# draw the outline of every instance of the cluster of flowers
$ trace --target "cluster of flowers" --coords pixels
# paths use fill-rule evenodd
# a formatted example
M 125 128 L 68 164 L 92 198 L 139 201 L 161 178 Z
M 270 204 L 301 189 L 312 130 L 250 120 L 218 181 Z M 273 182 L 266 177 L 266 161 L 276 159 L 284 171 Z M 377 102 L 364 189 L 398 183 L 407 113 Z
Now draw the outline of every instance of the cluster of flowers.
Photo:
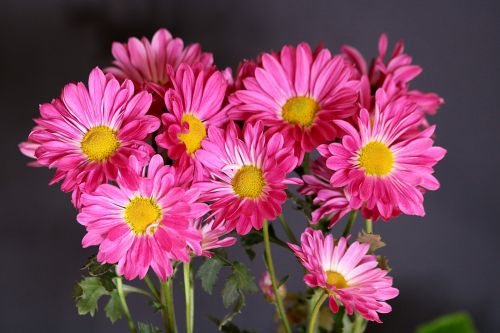
M 215 68 L 211 54 L 202 51 L 198 44 L 186 45 L 162 28 L 150 40 L 130 38 L 127 43 L 112 43 L 113 67 L 92 69 L 87 83 L 67 84 L 58 98 L 40 106 L 40 116 L 27 141 L 20 145 L 21 152 L 34 159 L 33 165 L 56 169 L 51 184 L 62 181 L 61 190 L 72 193 L 72 202 L 79 212 L 76 220 L 88 231 L 82 241 L 84 247 L 99 246 L 98 262 L 116 264 L 118 272 L 128 279 L 143 278 L 150 267 L 163 281 L 172 274 L 172 261 L 188 262 L 193 255 L 211 256 L 211 249 L 233 245 L 236 239 L 228 234 L 234 231 L 242 235 L 262 228 L 264 220 L 272 221 L 280 214 L 287 197 L 285 190 L 288 184 L 301 185 L 299 193 L 314 196 L 313 224 L 326 218 L 331 226 L 348 212 L 360 209 L 366 218 L 388 220 L 400 214 L 424 216 L 423 195 L 426 190 L 436 190 L 440 185 L 433 175 L 433 166 L 445 155 L 445 150 L 433 145 L 434 126 L 429 125 L 425 116 L 434 114 L 442 101 L 437 95 L 409 89 L 409 82 L 422 71 L 404 51 L 402 42 L 397 45 L 387 61 L 387 40 L 384 34 L 380 39 L 378 56 L 369 66 L 357 50 L 346 46 L 338 56 L 321 46 L 313 50 L 306 43 L 283 47 L 280 52 L 263 53 L 255 60 L 242 61 L 233 78 L 231 70 Z M 390 307 L 385 301 L 399 294 L 385 270 L 378 268 L 376 257 L 370 254 L 367 244 L 340 239 L 306 228 L 302 235 L 300 245 L 289 244 L 309 273 L 304 277 L 307 286 L 324 288 L 330 296 L 330 308 L 335 312 L 341 303 L 351 315 L 355 310 L 368 320 L 380 321 L 377 313 L 389 313 Z M 299 178 L 288 177 L 315 149 L 321 154 L 311 165 L 312 172 Z

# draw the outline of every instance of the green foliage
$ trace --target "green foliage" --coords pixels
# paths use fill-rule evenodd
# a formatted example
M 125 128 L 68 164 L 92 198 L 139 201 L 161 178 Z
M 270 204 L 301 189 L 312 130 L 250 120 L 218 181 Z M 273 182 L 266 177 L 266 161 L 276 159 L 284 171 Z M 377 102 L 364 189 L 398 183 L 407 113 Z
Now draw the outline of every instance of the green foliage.
M 98 278 L 105 289 L 110 292 L 114 290 L 116 287 L 113 280 L 117 275 L 114 269 L 114 265 L 106 264 L 102 264 L 97 261 L 95 254 L 89 258 L 85 264 L 80 270 L 86 271 L 89 276 Z
M 418 333 L 476 333 L 471 317 L 466 313 L 461 312 L 457 313 L 446 315 L 418 327 L 415 332 Z
M 138 333 L 162 333 L 162 331 L 158 328 L 154 326 L 151 324 L 149 324 L 138 322 L 137 329 L 138 327 Z
M 211 295 L 213 291 L 213 288 L 217 280 L 220 271 L 224 265 L 221 261 L 216 258 L 208 259 L 199 267 L 196 276 L 201 280 L 203 289 L 209 294 Z
M 223 267 L 227 267 L 231 269 L 231 274 L 226 281 L 222 290 L 222 298 L 224 306 L 227 308 L 231 307 L 230 312 L 221 320 L 213 319 L 218 323 L 220 331 L 224 327 L 230 327 L 228 329 L 233 329 L 233 326 L 228 324 L 241 310 L 245 305 L 245 293 L 251 293 L 256 292 L 258 288 L 250 271 L 243 263 L 236 261 L 230 261 L 224 251 L 219 249 L 215 251 L 212 259 L 208 259 L 199 269 L 197 273 L 197 277 L 202 280 L 202 284 L 203 288 L 207 293 L 211 294 L 220 271 Z M 247 241 L 249 245 L 256 240 Z
M 98 307 L 98 302 L 101 297 L 107 293 L 106 289 L 103 286 L 100 281 L 98 277 L 87 277 L 78 283 L 78 287 L 75 288 L 75 299 L 77 308 L 80 315 L 90 314 L 92 316 L 94 315 Z
M 256 333 L 253 331 L 243 330 L 234 324 L 229 322 L 221 326 L 221 321 L 215 318 L 211 317 L 209 318 L 218 326 L 220 331 L 226 333 Z
M 120 319 L 123 315 L 124 314 L 123 310 L 117 290 L 115 290 L 110 294 L 110 298 L 108 302 L 105 307 L 105 311 L 106 315 L 110 320 L 113 323 Z

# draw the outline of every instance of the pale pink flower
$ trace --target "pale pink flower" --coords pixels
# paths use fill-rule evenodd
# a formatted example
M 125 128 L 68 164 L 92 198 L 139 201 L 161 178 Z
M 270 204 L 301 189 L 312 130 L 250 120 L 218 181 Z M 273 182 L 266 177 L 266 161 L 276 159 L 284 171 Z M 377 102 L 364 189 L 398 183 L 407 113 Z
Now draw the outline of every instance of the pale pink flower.
M 114 42 L 112 45 L 112 53 L 115 59 L 113 63 L 116 67 L 110 67 L 105 70 L 112 73 L 119 79 L 130 79 L 141 88 L 156 92 L 162 97 L 170 78 L 167 72 L 167 66 L 170 65 L 176 70 L 182 63 L 207 69 L 211 67 L 213 62 L 213 57 L 211 53 L 202 52 L 200 44 L 195 43 L 185 47 L 182 39 L 173 37 L 168 30 L 161 28 L 155 34 L 150 42 L 145 36 L 140 39 L 133 37 L 129 38 L 127 43 Z
M 228 229 L 225 222 L 220 223 L 217 225 L 214 219 L 207 221 L 202 223 L 202 219 L 196 219 L 192 221 L 192 226 L 200 231 L 202 236 L 201 245 L 202 251 L 202 255 L 208 257 L 212 257 L 212 252 L 211 250 L 224 247 L 228 247 L 234 245 L 237 240 L 235 237 L 225 237 L 231 230 Z
M 435 127 L 431 126 L 420 132 L 413 131 L 421 116 L 415 111 L 416 105 L 405 100 L 387 101 L 387 97 L 382 89 L 378 89 L 376 97 L 376 106 L 371 116 L 367 109 L 362 109 L 356 121 L 356 127 L 342 119 L 334 122 L 347 133 L 342 139 L 342 143 L 334 143 L 317 147 L 320 154 L 327 158 L 326 166 L 334 172 L 329 181 L 335 187 L 345 187 L 350 197 L 350 204 L 352 209 L 367 208 L 364 212 L 375 211 L 385 220 L 390 219 L 397 210 L 405 214 L 422 216 L 425 214 L 423 204 L 423 190 L 435 190 L 439 188 L 439 183 L 433 175 L 433 167 L 446 153 L 445 149 L 435 146 L 432 137 Z
M 152 157 L 146 172 L 135 157 L 131 157 L 129 170 L 117 178 L 117 186 L 109 184 L 101 184 L 93 194 L 83 194 L 81 199 L 83 207 L 77 217 L 78 222 L 86 227 L 87 233 L 81 242 L 84 247 L 99 245 L 98 261 L 102 263 L 118 264 L 118 273 L 129 279 L 143 278 L 150 267 L 163 281 L 172 275 L 171 259 L 186 262 L 190 260 L 189 248 L 200 256 L 202 252 L 201 243 L 202 237 L 200 231 L 190 225 L 190 220 L 203 216 L 208 210 L 208 205 L 199 202 L 199 191 L 195 189 L 188 189 L 181 183 L 174 167 L 164 165 L 160 154 Z
M 374 106 L 374 92 L 379 88 L 383 88 L 386 92 L 389 101 L 401 98 L 405 98 L 417 105 L 416 111 L 422 113 L 422 121 L 419 125 L 429 126 L 424 117 L 425 114 L 434 115 L 437 111 L 438 107 L 444 103 L 443 99 L 434 93 L 425 93 L 418 90 L 410 90 L 409 83 L 422 72 L 422 68 L 416 65 L 412 65 L 412 59 L 409 55 L 404 53 L 404 45 L 401 40 L 396 44 L 393 51 L 388 60 L 385 60 L 388 46 L 388 40 L 386 34 L 382 34 L 379 39 L 378 54 L 376 58 L 372 61 L 370 66 L 358 50 L 350 46 L 343 46 L 341 49 L 346 59 L 353 64 L 357 71 L 360 79 L 360 101 L 363 107 L 371 111 Z
M 305 195 L 316 195 L 312 202 L 319 207 L 312 212 L 312 217 L 311 224 L 317 224 L 321 219 L 325 218 L 329 220 L 329 224 L 328 227 L 330 228 L 340 219 L 351 211 L 348 195 L 344 189 L 332 186 L 329 181 L 334 172 L 326 167 L 326 158 L 321 156 L 311 164 L 311 175 L 303 175 L 304 185 L 299 189 L 299 193 Z
M 276 298 L 272 285 L 272 282 L 270 274 L 267 270 L 261 274 L 258 283 L 261 290 L 261 291 L 269 302 L 274 302 Z M 287 293 L 286 287 L 283 283 L 278 289 L 278 292 L 281 297 L 281 298 L 285 298 Z
M 210 178 L 206 181 L 200 182 L 193 185 L 200 188 L 202 200 L 211 202 L 211 209 L 217 224 L 226 219 L 229 229 L 235 228 L 239 234 L 247 234 L 252 228 L 261 229 L 264 219 L 273 220 L 281 213 L 282 205 L 286 200 L 285 184 L 296 183 L 301 183 L 300 179 L 286 178 L 287 174 L 291 172 L 297 165 L 297 158 L 292 154 L 293 148 L 285 143 L 283 136 L 277 132 L 266 139 L 262 123 L 246 124 L 242 133 L 238 126 L 233 122 L 229 122 L 225 130 L 214 127 L 209 128 L 208 137 L 202 143 L 202 148 L 196 152 L 196 158 L 207 168 Z
M 160 123 L 157 117 L 146 115 L 151 103 L 151 95 L 145 91 L 134 95 L 134 87 L 131 81 L 127 80 L 120 85 L 111 75 L 105 76 L 99 68 L 95 68 L 89 75 L 88 90 L 83 83 L 65 85 L 60 98 L 40 106 L 41 118 L 34 119 L 37 124 L 30 134 L 27 142 L 20 145 L 21 151 L 30 157 L 36 158 L 36 164 L 56 169 L 56 173 L 50 184 L 62 180 L 61 189 L 66 192 L 76 191 L 72 201 L 78 206 L 78 192 L 83 191 L 92 191 L 99 185 L 116 178 L 119 170 L 128 167 L 128 157 L 133 156 L 145 164 L 153 153 L 152 148 L 144 141 L 149 134 L 158 129 Z
M 201 179 L 205 170 L 197 160 L 195 153 L 201 147 L 201 143 L 207 134 L 207 130 L 212 126 L 221 127 L 227 122 L 227 113 L 222 107 L 225 96 L 227 85 L 226 80 L 221 72 L 215 71 L 196 70 L 187 65 L 181 65 L 175 73 L 170 69 L 172 88 L 165 93 L 165 103 L 168 111 L 162 114 L 163 132 L 156 137 L 156 141 L 160 147 L 167 149 L 168 156 L 182 165 L 194 164 L 195 179 Z
M 318 145 L 334 139 L 338 135 L 332 120 L 345 118 L 354 114 L 356 110 L 357 92 L 358 81 L 351 80 L 351 70 L 340 56 L 332 56 L 328 49 L 321 48 L 314 55 L 307 43 L 301 43 L 296 47 L 284 46 L 279 54 L 264 53 L 261 58 L 262 64 L 254 70 L 254 74 L 243 79 L 244 89 L 235 92 L 230 98 L 230 102 L 233 106 L 229 111 L 230 118 L 252 122 L 259 120 L 269 129 L 270 133 L 281 133 L 286 141 L 294 144 L 296 156 L 302 161 L 305 152 L 309 152 Z
M 331 234 L 324 236 L 321 231 L 317 231 L 307 228 L 301 236 L 301 245 L 288 244 L 294 252 L 308 272 L 304 277 L 305 283 L 311 288 L 319 287 L 324 289 L 329 295 L 329 307 L 335 314 L 339 309 L 339 305 L 343 305 L 350 316 L 356 311 L 367 320 L 380 322 L 379 313 L 389 313 L 392 309 L 386 301 L 395 297 L 400 293 L 397 289 L 392 287 L 393 282 L 391 277 L 387 276 L 388 272 L 377 267 L 378 263 L 376 257 L 368 254 L 369 245 L 355 242 L 348 246 L 346 238 L 341 237 L 336 244 Z

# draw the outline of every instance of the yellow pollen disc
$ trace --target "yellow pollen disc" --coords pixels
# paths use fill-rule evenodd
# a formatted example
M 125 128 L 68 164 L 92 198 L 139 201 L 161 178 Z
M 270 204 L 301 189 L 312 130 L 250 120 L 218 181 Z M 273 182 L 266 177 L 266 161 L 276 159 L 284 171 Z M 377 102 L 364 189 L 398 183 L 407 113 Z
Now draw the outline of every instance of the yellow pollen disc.
M 142 197 L 136 197 L 128 203 L 125 209 L 125 219 L 126 221 L 132 229 L 134 233 L 140 235 L 145 234 L 149 226 L 157 223 L 161 220 L 162 214 L 160 208 L 154 199 Z M 153 234 L 156 228 L 151 228 L 150 231 Z
M 312 125 L 315 117 L 316 112 L 319 110 L 319 106 L 316 101 L 308 97 L 295 97 L 288 99 L 282 109 L 282 115 L 283 119 L 289 123 L 299 125 L 304 127 L 308 127 Z
M 251 165 L 247 165 L 240 168 L 237 172 L 232 180 L 232 185 L 234 192 L 238 195 L 243 198 L 258 198 L 262 193 L 263 189 L 265 185 L 265 181 L 261 169 Z
M 97 126 L 88 130 L 88 131 L 84 136 L 81 142 L 81 149 L 86 155 L 89 160 L 94 161 L 101 162 L 109 158 L 116 150 L 120 146 L 120 142 L 118 140 L 116 136 L 116 132 L 110 128 L 106 126 Z
M 348 284 L 344 277 L 339 273 L 332 271 L 327 271 L 326 273 L 327 277 L 327 281 L 326 282 L 331 285 L 333 285 L 337 288 L 340 289 L 348 287 Z
M 198 118 L 191 114 L 186 114 L 182 117 L 181 122 L 182 124 L 186 123 L 190 126 L 186 133 L 182 133 L 178 134 L 178 139 L 185 144 L 188 153 L 192 154 L 201 147 L 201 142 L 206 136 L 206 129 L 204 125 Z
M 389 148 L 384 144 L 380 142 L 374 141 L 367 144 L 362 148 L 358 158 L 359 165 L 364 168 L 366 175 L 379 176 L 384 176 L 390 173 L 392 169 L 394 162 L 393 154 Z

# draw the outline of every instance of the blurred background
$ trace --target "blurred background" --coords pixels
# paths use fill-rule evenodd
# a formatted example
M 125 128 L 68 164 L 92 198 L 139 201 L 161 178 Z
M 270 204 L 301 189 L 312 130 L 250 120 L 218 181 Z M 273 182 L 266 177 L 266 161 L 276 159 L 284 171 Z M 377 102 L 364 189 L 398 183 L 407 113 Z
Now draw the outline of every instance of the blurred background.
M 480 332 L 500 332 L 500 271 L 499 267 L 500 209 L 499 191 L 500 185 L 500 109 L 500 51 L 500 1 L 344 1 L 268 1 L 64 0 L 2 0 L 0 8 L 0 144 L 2 160 L 0 164 L 0 289 L 0 332 L 126 332 L 124 320 L 111 325 L 102 310 L 92 317 L 78 316 L 71 293 L 74 283 L 81 278 L 80 266 L 95 249 L 82 249 L 80 245 L 84 230 L 77 222 L 68 195 L 61 193 L 57 186 L 47 187 L 52 171 L 25 166 L 28 160 L 19 153 L 16 145 L 26 138 L 38 113 L 38 104 L 56 97 L 65 83 L 87 79 L 89 71 L 96 65 L 104 67 L 111 62 L 111 41 L 125 41 L 128 36 L 151 36 L 161 26 L 188 42 L 200 42 L 205 50 L 213 52 L 217 66 L 236 66 L 241 59 L 254 57 L 262 50 L 279 50 L 283 44 L 305 41 L 314 45 L 321 41 L 335 53 L 344 42 L 356 46 L 368 57 L 376 54 L 379 34 L 387 31 L 391 44 L 404 38 L 409 53 L 425 71 L 412 86 L 427 91 L 435 91 L 445 98 L 446 103 L 431 121 L 437 124 L 437 144 L 448 149 L 448 154 L 436 169 L 442 187 L 439 191 L 426 194 L 426 218 L 401 217 L 389 223 L 377 222 L 374 226 L 388 245 L 380 252 L 388 255 L 400 296 L 391 302 L 393 313 L 382 317 L 384 325 L 370 324 L 368 332 L 411 332 L 420 323 L 449 312 L 464 310 L 471 313 Z M 242 328 L 272 333 L 274 308 L 258 294 L 248 297 L 245 313 L 235 320 Z M 225 311 L 219 296 L 220 285 L 212 298 L 204 293 L 198 285 L 195 329 L 199 332 L 216 332 L 216 326 L 207 319 L 208 314 L 221 317 Z M 275 248 L 276 266 L 279 276 L 291 273 L 288 290 L 302 289 L 302 273 L 291 254 Z M 131 299 L 133 313 L 138 320 L 159 322 L 159 316 L 152 316 L 145 300 L 139 297 Z M 298 233 L 306 226 L 306 220 L 288 204 L 284 213 Z M 257 276 L 264 270 L 260 252 L 251 264 Z M 231 249 L 231 257 L 249 261 L 240 249 Z M 178 302 L 182 307 L 181 286 L 178 282 Z M 182 328 L 183 317 L 180 310 L 178 321 Z

